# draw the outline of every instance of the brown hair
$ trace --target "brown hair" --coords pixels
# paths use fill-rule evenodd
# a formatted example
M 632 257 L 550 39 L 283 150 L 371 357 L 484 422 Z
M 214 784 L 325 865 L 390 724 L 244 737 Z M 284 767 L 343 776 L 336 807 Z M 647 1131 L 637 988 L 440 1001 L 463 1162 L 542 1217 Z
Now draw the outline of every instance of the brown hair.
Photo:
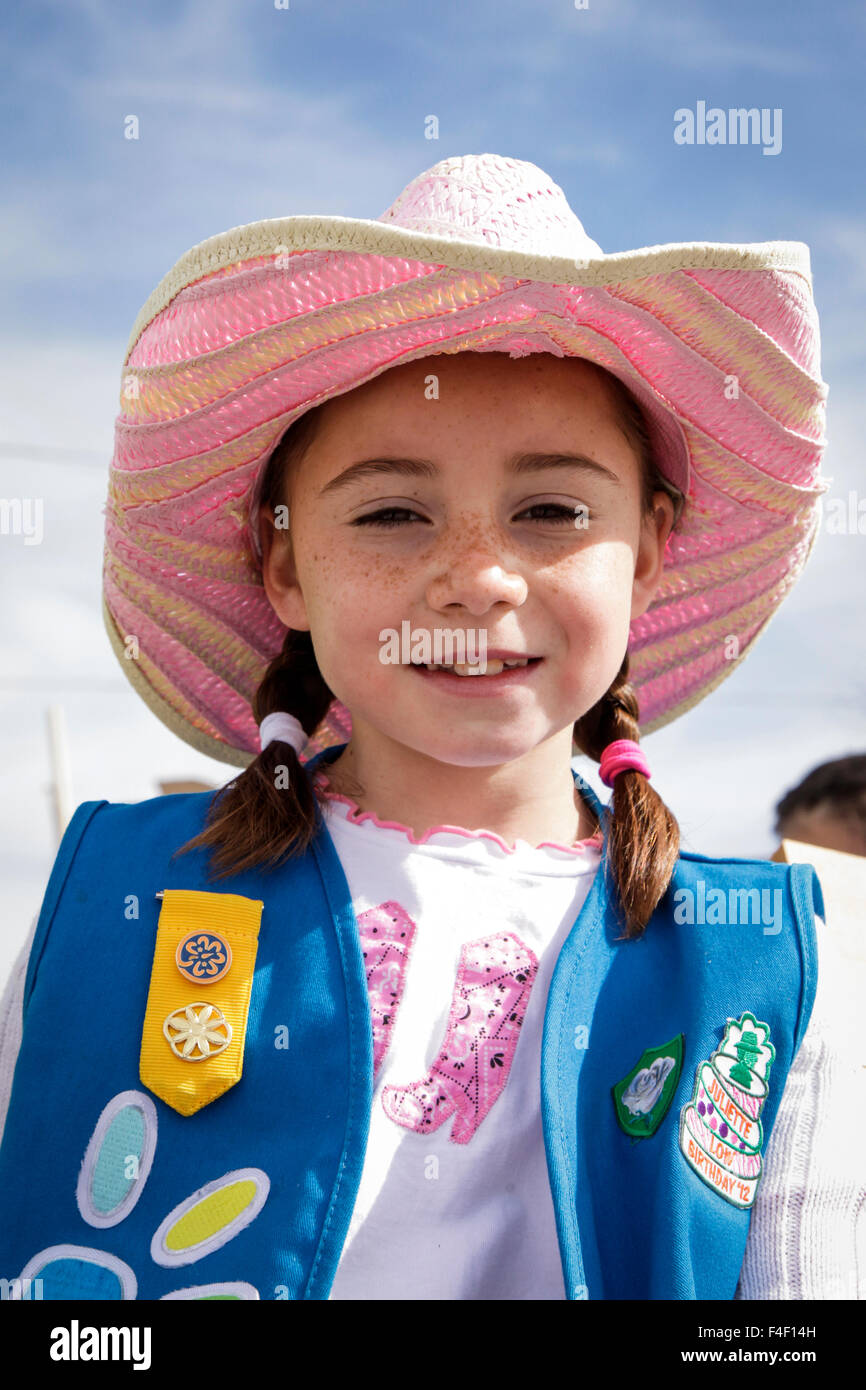
M 275 739 L 237 777 L 215 793 L 209 805 L 205 829 L 176 853 L 199 847 L 210 847 L 217 878 L 258 866 L 266 869 L 305 852 L 317 833 L 318 805 L 326 794 L 308 775 L 291 745 Z M 640 937 L 668 885 L 680 850 L 677 820 L 645 777 L 634 770 L 617 775 L 612 792 L 605 871 L 610 874 L 623 914 L 626 938 Z M 284 710 L 298 718 L 309 736 L 317 729 L 334 697 L 320 673 L 309 632 L 288 629 L 281 652 L 270 663 L 251 703 L 257 724 L 269 713 Z M 574 726 L 574 741 L 584 753 L 598 762 L 607 743 L 620 738 L 639 740 L 639 704 L 628 679 L 629 653 L 607 692 Z M 587 361 L 606 382 L 613 395 L 620 425 L 642 462 L 642 510 L 649 515 L 654 491 L 663 490 L 674 499 L 676 526 L 684 504 L 683 494 L 663 477 L 654 461 L 642 407 L 619 378 Z M 288 470 L 299 465 L 317 430 L 321 406 L 311 408 L 288 428 L 266 464 L 260 497 L 261 507 L 286 505 Z

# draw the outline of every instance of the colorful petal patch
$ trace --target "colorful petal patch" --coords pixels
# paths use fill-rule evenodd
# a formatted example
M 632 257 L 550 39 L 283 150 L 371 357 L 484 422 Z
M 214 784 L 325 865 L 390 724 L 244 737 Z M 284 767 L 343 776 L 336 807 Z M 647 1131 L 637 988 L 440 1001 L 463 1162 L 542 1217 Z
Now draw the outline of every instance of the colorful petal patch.
M 81 1215 L 88 1224 L 102 1228 L 114 1226 L 125 1218 L 140 1198 L 152 1164 L 157 1138 L 157 1113 L 151 1098 L 139 1091 L 129 1090 L 117 1094 L 103 1109 L 85 1153 L 78 1180 L 76 1198 Z
M 178 1113 L 189 1116 L 240 1080 L 250 985 L 253 977 L 262 902 L 231 895 L 165 889 L 160 925 L 166 940 L 158 939 L 147 1006 L 152 1025 L 143 1030 L 141 1079 Z M 154 1161 L 159 1117 L 151 1096 L 133 1088 L 114 1095 L 100 1112 L 79 1168 L 75 1198 L 81 1218 L 91 1227 L 108 1228 L 121 1224 L 140 1200 Z M 271 1181 L 261 1168 L 244 1168 L 223 1174 L 178 1204 L 160 1224 L 151 1241 L 150 1254 L 157 1265 L 169 1267 L 191 1264 L 227 1244 L 255 1219 L 268 1197 Z M 132 1269 L 115 1255 L 86 1245 L 60 1244 L 44 1248 L 30 1258 L 20 1276 L 10 1281 L 12 1299 L 129 1301 L 137 1297 L 138 1282 Z M 246 1281 L 226 1281 L 175 1290 L 167 1299 L 258 1300 L 258 1290 Z M 229 999 L 240 1026 L 234 1029 L 218 1004 L 196 998 L 195 989 L 220 977 L 220 995 Z M 154 979 L 173 995 L 187 985 L 187 1000 L 168 1017 L 179 1026 L 163 1031 L 164 988 L 154 990 Z M 205 1060 L 217 1054 L 210 1069 L 178 1065 L 191 1060 Z M 193 1079 L 209 1073 L 216 1078 L 210 1090 Z M 195 917 L 216 916 L 219 932 L 208 922 L 196 924 Z M 226 1063 L 228 1039 L 236 1055 Z M 182 978 L 190 961 L 192 980 Z
M 118 1258 L 108 1253 L 87 1247 L 65 1244 L 46 1248 L 30 1259 L 21 1274 L 20 1282 L 41 1280 L 41 1298 L 45 1300 L 135 1300 L 137 1291 L 137 1280 L 131 1268 Z
M 185 1265 L 197 1261 L 226 1243 L 257 1216 L 266 1201 L 270 1186 L 269 1178 L 261 1169 L 247 1168 L 228 1173 L 194 1193 L 171 1211 L 154 1234 L 151 1245 L 151 1256 L 156 1263 L 165 1266 Z
M 746 1011 L 739 1020 L 728 1018 L 722 1042 L 709 1059 L 698 1064 L 692 1100 L 681 1110 L 679 1137 L 680 1150 L 696 1174 L 725 1200 L 742 1209 L 752 1207 L 762 1170 L 761 1148 L 763 1132 L 759 1116 L 768 1092 L 768 1077 L 776 1052 L 769 1038 L 769 1026 Z

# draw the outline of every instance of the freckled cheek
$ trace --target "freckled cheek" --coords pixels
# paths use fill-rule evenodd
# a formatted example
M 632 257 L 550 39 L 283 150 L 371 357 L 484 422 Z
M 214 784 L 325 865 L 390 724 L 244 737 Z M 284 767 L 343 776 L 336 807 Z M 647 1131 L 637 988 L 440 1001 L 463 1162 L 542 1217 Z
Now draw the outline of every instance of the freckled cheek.
M 383 564 L 372 557 L 343 552 L 338 561 L 333 554 L 311 552 L 298 555 L 298 573 L 317 651 L 339 663 L 356 662 L 367 653 L 376 661 L 380 649 L 379 632 L 387 626 L 399 630 L 401 621 L 409 617 L 411 610 L 407 589 L 406 568 L 391 564 Z
M 566 627 L 575 623 L 592 628 L 603 628 L 612 621 L 618 621 L 630 608 L 633 574 L 633 557 L 629 548 L 620 544 L 600 544 L 556 567 L 548 568 L 542 577 L 542 589 L 551 605 L 566 616 Z
M 590 708 L 608 687 L 628 643 L 631 586 L 633 559 L 627 545 L 599 545 L 573 557 L 555 573 L 548 571 L 544 578 L 545 604 L 562 636 L 561 661 L 559 667 L 560 689 L 563 699 L 584 710 Z

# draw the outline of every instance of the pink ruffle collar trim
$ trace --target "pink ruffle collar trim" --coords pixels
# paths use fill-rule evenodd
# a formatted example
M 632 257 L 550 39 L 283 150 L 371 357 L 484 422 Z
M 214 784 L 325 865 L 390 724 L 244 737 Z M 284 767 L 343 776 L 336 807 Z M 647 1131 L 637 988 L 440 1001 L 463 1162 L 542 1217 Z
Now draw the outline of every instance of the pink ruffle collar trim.
M 486 830 L 472 831 L 460 826 L 444 824 L 433 827 L 420 837 L 416 837 L 410 827 L 398 822 L 380 820 L 374 812 L 366 811 L 362 812 L 355 801 L 344 795 L 331 790 L 326 773 L 320 769 L 314 775 L 314 780 L 320 782 L 328 799 L 345 804 L 350 809 L 346 818 L 350 823 L 360 825 L 368 821 L 382 829 L 401 831 L 412 844 L 423 845 L 440 833 L 462 836 L 472 840 L 486 839 L 493 842 L 509 855 L 517 854 L 517 848 L 511 848 L 498 834 Z M 567 846 L 558 842 L 546 841 L 535 847 L 539 850 L 549 848 L 577 856 L 583 855 L 588 848 L 601 847 L 603 841 L 601 829 L 593 835 Z M 518 844 L 526 843 L 518 840 Z

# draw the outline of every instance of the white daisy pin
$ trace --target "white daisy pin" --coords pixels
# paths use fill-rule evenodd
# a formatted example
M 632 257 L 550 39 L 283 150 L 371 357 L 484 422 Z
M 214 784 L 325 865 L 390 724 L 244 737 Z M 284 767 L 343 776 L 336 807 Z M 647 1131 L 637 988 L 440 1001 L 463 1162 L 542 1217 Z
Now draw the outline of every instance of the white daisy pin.
M 232 1033 L 231 1025 L 216 1005 L 201 1002 L 197 1002 L 171 1012 L 163 1024 L 163 1031 L 175 1055 L 186 1061 L 197 1061 L 212 1057 L 223 1051 L 231 1043 Z

